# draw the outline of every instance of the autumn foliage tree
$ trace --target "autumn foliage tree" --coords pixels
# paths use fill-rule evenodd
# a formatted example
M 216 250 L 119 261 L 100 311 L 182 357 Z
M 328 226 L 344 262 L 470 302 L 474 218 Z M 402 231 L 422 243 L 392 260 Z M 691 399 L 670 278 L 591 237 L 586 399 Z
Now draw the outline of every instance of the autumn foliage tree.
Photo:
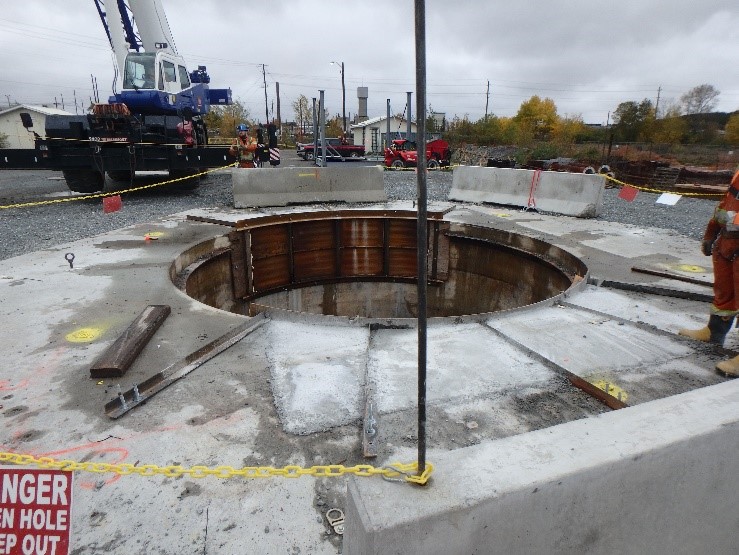
M 219 135 L 223 137 L 236 137 L 236 126 L 241 123 L 251 123 L 249 110 L 238 100 L 234 100 L 232 104 L 227 106 L 211 106 L 209 113 L 204 116 L 204 119 L 211 135 Z
M 729 119 L 725 127 L 725 139 L 728 144 L 733 145 L 739 145 L 739 113 L 734 113 Z

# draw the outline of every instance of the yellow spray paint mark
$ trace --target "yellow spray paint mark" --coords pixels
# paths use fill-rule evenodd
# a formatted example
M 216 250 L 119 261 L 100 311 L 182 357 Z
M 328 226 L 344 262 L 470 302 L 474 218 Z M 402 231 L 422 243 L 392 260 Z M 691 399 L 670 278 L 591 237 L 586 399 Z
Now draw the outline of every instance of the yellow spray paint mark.
M 510 214 L 502 213 L 495 213 L 497 214 L 493 214 L 497 217 L 503 218 L 507 218 L 511 216 Z
M 149 232 L 145 234 L 145 237 L 154 238 L 158 238 L 164 236 L 164 232 L 160 232 L 156 231 L 158 232 Z
M 679 271 L 693 273 L 705 273 L 708 271 L 706 268 L 696 265 L 675 265 L 670 267 L 673 269 Z
M 87 327 L 88 328 L 81 328 L 69 333 L 65 336 L 66 340 L 73 343 L 83 343 L 95 341 L 97 339 L 102 335 L 104 329 Z
M 614 397 L 625 403 L 628 398 L 628 393 L 623 389 L 617 385 L 611 382 L 607 382 L 606 380 L 600 380 L 591 383 L 595 386 L 609 394 Z

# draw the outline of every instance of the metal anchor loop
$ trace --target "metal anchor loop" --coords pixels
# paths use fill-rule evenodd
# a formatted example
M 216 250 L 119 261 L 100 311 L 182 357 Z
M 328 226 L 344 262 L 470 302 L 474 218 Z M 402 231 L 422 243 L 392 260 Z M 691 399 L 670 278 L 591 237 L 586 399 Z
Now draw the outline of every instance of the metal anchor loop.
M 69 252 L 64 255 L 65 260 L 69 263 L 70 268 L 73 269 L 73 262 L 75 258 L 75 257 L 74 253 L 70 252 Z
M 331 526 L 336 534 L 343 535 L 344 531 L 344 512 L 337 508 L 331 508 L 326 513 L 326 517 L 328 522 Z

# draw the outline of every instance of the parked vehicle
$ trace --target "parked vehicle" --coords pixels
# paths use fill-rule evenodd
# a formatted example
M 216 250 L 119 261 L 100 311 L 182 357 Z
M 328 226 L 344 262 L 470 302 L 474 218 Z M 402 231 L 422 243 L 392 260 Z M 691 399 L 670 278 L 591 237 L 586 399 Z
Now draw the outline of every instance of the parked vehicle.
M 385 148 L 385 166 L 394 168 L 417 167 L 417 146 L 415 142 L 404 139 L 392 140 L 391 148 Z M 448 142 L 441 139 L 436 139 L 426 143 L 426 156 L 428 169 L 437 169 L 440 167 L 447 167 L 450 163 L 451 153 Z
M 339 160 L 352 159 L 359 159 L 365 157 L 365 147 L 362 145 L 355 145 L 348 143 L 345 139 L 337 138 L 326 138 L 327 150 L 327 159 Z M 315 160 L 314 143 L 298 143 L 297 148 L 297 155 L 306 160 Z M 321 142 L 319 140 L 318 147 L 318 157 L 322 156 Z
M 28 113 L 20 113 L 23 125 L 37 136 L 34 149 L 4 150 L 0 156 L 0 168 L 61 170 L 70 190 L 82 193 L 91 193 L 103 190 L 106 172 L 112 180 L 130 181 L 137 171 L 168 171 L 171 178 L 189 178 L 206 168 L 227 165 L 228 147 L 208 147 L 208 135 L 204 118 L 212 104 L 226 105 L 231 103 L 231 89 L 211 89 L 205 65 L 189 73 L 181 55 L 177 52 L 160 0 L 128 2 L 94 0 L 116 59 L 117 72 L 122 78 L 122 89 L 110 96 L 107 103 L 95 103 L 89 115 L 54 115 L 47 118 L 43 138 L 33 129 L 33 121 Z M 181 183 L 184 188 L 192 188 L 197 182 L 193 179 L 187 179 Z

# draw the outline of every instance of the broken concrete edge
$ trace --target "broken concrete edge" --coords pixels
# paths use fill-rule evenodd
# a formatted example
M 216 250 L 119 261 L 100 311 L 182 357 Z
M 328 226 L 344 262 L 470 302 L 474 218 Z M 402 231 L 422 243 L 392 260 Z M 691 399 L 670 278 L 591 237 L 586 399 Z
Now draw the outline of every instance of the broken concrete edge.
M 484 545 L 494 545 L 500 553 L 525 552 L 567 553 L 588 551 L 617 552 L 627 546 L 634 552 L 683 552 L 729 553 L 734 548 L 735 494 L 739 489 L 739 459 L 735 454 L 739 441 L 739 379 L 601 415 L 453 451 L 430 453 L 427 459 L 436 466 L 431 485 L 424 488 L 405 486 L 400 496 L 395 483 L 349 479 L 344 550 L 347 555 L 422 552 L 428 554 L 470 553 Z M 404 460 L 413 455 L 404 452 L 393 457 Z

